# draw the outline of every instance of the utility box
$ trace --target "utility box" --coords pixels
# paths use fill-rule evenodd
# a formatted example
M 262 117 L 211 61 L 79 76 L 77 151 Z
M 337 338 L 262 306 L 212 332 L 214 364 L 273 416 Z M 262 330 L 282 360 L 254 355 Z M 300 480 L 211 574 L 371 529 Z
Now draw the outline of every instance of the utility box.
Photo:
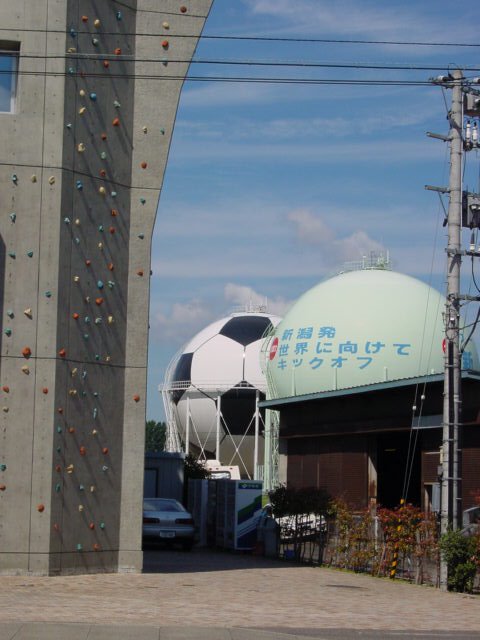
M 144 481 L 144 498 L 153 498 L 158 497 L 175 499 L 182 503 L 183 499 L 184 471 L 184 462 L 185 454 L 181 453 L 157 452 L 149 452 L 145 454 Z
M 251 550 L 256 546 L 257 524 L 262 506 L 262 482 L 250 480 L 216 480 L 216 545 L 221 548 L 237 550 Z

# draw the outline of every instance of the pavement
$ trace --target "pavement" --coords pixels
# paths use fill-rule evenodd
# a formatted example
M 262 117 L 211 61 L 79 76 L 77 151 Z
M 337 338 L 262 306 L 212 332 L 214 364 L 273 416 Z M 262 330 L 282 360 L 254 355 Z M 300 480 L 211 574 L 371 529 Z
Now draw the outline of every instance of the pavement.
M 50 577 L 0 576 L 0 640 L 255 640 L 346 639 L 377 640 L 381 638 L 453 638 L 460 640 L 480 639 L 480 597 L 442 592 L 437 589 L 326 568 L 306 566 L 282 561 L 208 550 L 195 549 L 190 553 L 159 549 L 145 552 L 143 574 L 106 574 Z

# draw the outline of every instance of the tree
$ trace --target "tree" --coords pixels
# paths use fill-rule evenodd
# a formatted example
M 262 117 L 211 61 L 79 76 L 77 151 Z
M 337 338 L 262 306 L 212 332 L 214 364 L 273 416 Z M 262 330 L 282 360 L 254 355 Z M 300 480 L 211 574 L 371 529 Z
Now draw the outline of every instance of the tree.
M 166 422 L 158 422 L 154 420 L 150 420 L 146 422 L 145 445 L 145 452 L 159 452 L 164 451 L 166 436 Z

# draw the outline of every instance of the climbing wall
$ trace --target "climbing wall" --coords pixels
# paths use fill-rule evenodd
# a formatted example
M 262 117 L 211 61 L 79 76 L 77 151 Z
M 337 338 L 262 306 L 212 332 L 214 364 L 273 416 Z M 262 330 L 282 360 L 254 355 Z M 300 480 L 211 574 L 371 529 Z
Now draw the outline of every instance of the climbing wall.
M 12 12 L 11 2 L 0 0 L 2 40 L 21 43 L 15 113 L 0 114 L 0 223 L 0 294 L 2 325 L 0 375 L 2 405 L 0 433 L 0 573 L 55 573 L 141 570 L 141 526 L 151 237 L 182 83 L 212 0 L 192 0 L 188 5 L 174 0 L 28 0 Z

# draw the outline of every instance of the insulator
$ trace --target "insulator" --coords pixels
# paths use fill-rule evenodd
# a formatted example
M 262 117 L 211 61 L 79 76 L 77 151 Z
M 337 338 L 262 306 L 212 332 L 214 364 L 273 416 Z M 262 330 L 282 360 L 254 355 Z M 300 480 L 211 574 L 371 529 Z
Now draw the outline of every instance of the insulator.
M 474 123 L 472 131 L 472 142 L 475 147 L 478 143 L 478 130 L 477 123 Z
M 470 121 L 467 121 L 465 129 L 465 140 L 466 142 L 470 142 L 471 138 L 471 125 Z

